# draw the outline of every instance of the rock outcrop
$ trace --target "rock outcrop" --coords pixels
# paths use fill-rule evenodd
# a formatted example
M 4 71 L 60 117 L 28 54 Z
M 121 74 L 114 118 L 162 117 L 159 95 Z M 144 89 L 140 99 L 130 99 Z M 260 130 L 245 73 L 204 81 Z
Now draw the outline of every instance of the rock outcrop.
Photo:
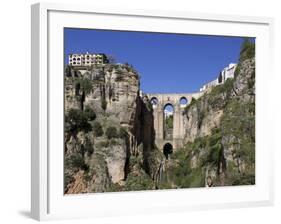
M 67 66 L 65 70 L 65 164 L 65 194 L 141 190 L 221 186 L 236 185 L 250 185 L 255 184 L 255 73 L 254 44 L 246 40 L 241 49 L 239 63 L 236 69 L 234 78 L 227 79 L 225 83 L 208 89 L 204 94 L 197 99 L 193 99 L 185 108 L 183 126 L 185 130 L 184 147 L 178 148 L 166 158 L 161 150 L 157 149 L 155 142 L 153 109 L 147 95 L 140 95 L 140 77 L 133 67 L 127 64 L 112 64 L 100 65 L 84 68 Z
M 65 193 L 83 193 L 113 191 L 122 189 L 125 190 L 135 189 L 130 186 L 136 184 L 137 178 L 132 178 L 132 174 L 141 178 L 146 178 L 149 188 L 153 189 L 157 186 L 156 180 L 159 167 L 163 158 L 162 154 L 157 154 L 154 143 L 153 113 L 148 98 L 139 96 L 139 76 L 135 70 L 129 65 L 115 64 L 107 64 L 106 65 L 93 67 L 83 70 L 68 66 L 65 71 L 65 109 L 66 113 L 65 124 Z M 148 187 L 146 186 L 139 186 L 144 188 Z
M 181 166 L 173 164 L 167 172 L 174 173 L 179 172 L 179 179 L 174 178 L 171 182 L 182 187 L 201 187 L 254 184 L 255 182 L 255 60 L 252 58 L 241 61 L 238 66 L 235 77 L 227 80 L 225 84 L 213 88 L 205 93 L 202 97 L 197 100 L 193 100 L 185 109 L 186 120 L 185 124 L 186 132 L 186 145 L 184 149 L 172 156 L 176 162 L 180 158 L 178 162 Z

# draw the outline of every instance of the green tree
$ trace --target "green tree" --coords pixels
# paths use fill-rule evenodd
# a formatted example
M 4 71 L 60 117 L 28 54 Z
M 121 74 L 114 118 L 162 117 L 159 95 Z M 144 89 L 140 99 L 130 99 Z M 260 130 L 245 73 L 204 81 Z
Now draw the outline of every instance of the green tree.
M 244 61 L 242 60 L 253 58 L 255 55 L 255 44 L 254 42 L 249 39 L 251 38 L 244 38 L 244 40 L 241 46 L 240 54 L 240 58 L 239 61 Z
M 87 118 L 87 119 L 91 121 L 96 119 L 96 114 L 93 109 L 89 106 L 87 105 L 85 108 L 84 113 Z
M 88 167 L 83 158 L 81 154 L 73 154 L 71 155 L 65 159 L 65 165 L 66 169 L 82 169 L 87 170 L 88 168 Z
M 170 116 L 165 119 L 165 122 L 166 128 L 171 129 L 173 128 L 173 115 Z
M 77 80 L 80 85 L 81 90 L 83 91 L 85 95 L 87 95 L 91 92 L 92 88 L 92 83 L 90 79 L 86 78 L 78 78 L 78 80 Z
M 65 117 L 66 129 L 68 131 L 79 131 L 83 130 L 87 132 L 91 130 L 91 126 L 88 122 L 87 118 L 83 112 L 83 111 L 77 109 L 73 109 L 73 108 L 69 110 Z
M 99 137 L 103 135 L 103 130 L 101 124 L 97 121 L 95 121 L 93 125 L 94 136 Z
M 90 79 L 86 78 L 85 78 L 80 77 L 76 79 L 75 88 L 76 95 L 80 97 L 80 109 L 83 110 L 84 110 L 84 105 L 85 97 L 91 92 L 92 88 L 92 83 Z

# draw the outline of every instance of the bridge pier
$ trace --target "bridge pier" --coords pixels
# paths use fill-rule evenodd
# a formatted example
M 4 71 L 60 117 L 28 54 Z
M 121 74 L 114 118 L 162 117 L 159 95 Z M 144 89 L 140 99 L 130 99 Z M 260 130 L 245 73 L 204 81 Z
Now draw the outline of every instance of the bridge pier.
M 185 129 L 184 124 L 185 116 L 183 113 L 186 106 L 191 102 L 192 98 L 197 99 L 202 96 L 203 92 L 197 92 L 199 93 L 194 93 L 172 94 L 147 94 L 148 98 L 149 98 L 153 105 L 154 126 L 155 132 L 155 143 L 158 149 L 162 151 L 165 144 L 168 143 L 172 144 L 173 148 L 173 152 L 184 146 Z M 172 105 L 174 109 L 173 116 L 173 135 L 172 139 L 165 139 L 164 132 L 164 107 L 169 104 Z M 184 105 L 180 103 L 183 98 L 188 102 Z

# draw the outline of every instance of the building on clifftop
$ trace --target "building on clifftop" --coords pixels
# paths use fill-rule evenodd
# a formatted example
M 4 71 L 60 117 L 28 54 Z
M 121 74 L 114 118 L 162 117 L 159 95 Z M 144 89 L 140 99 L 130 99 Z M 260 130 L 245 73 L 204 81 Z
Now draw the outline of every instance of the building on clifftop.
M 207 83 L 200 88 L 200 92 L 204 91 L 214 86 L 221 85 L 219 84 L 224 84 L 228 78 L 233 78 L 234 76 L 235 70 L 237 66 L 237 64 L 233 63 L 231 63 L 220 72 L 218 77 L 214 80 L 210 82 Z
M 69 65 L 74 66 L 83 66 L 100 65 L 107 64 L 109 61 L 106 55 L 102 53 L 90 53 L 86 52 L 85 54 L 69 54 L 68 57 L 68 61 Z

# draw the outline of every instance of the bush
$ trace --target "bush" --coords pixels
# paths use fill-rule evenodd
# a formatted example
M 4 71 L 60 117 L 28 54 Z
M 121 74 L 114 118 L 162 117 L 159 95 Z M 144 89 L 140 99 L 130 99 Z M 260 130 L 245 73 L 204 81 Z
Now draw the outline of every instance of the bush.
M 166 128 L 171 129 L 173 128 L 173 115 L 168 117 L 165 119 L 165 122 Z
M 117 129 L 114 127 L 108 127 L 105 134 L 106 134 L 107 138 L 109 139 L 113 138 L 117 138 L 118 136 Z
M 110 144 L 111 143 L 107 140 L 105 141 L 100 141 L 97 145 L 98 148 L 107 148 Z
M 87 119 L 91 121 L 96 119 L 96 114 L 93 110 L 93 109 L 88 106 L 87 105 L 84 111 L 84 113 L 87 118 Z
M 239 60 L 240 62 L 244 60 L 253 58 L 255 55 L 255 43 L 250 40 L 249 38 L 245 38 L 244 41 L 241 46 L 240 56 Z
M 81 169 L 86 170 L 88 169 L 88 165 L 86 164 L 85 163 L 83 158 L 81 154 L 73 154 L 71 155 L 65 159 L 65 165 L 66 169 Z
M 209 151 L 209 153 L 207 157 L 207 162 L 211 163 L 212 164 L 218 165 L 221 159 L 222 151 L 223 150 L 221 142 L 222 138 L 221 130 L 217 128 L 216 128 L 212 130 L 212 134 L 208 137 Z
M 212 163 L 210 164 L 218 165 L 221 159 L 222 147 L 222 146 L 220 142 L 218 142 L 218 143 L 210 147 L 210 150 L 208 155 L 207 162 Z
M 241 70 L 241 66 L 239 63 L 235 69 L 234 76 L 235 77 L 239 76 L 237 75 L 240 74 Z
M 91 92 L 92 88 L 92 83 L 90 79 L 84 78 L 78 78 L 77 81 L 77 85 L 78 83 L 80 87 L 85 94 L 86 95 L 87 95 Z
M 89 139 L 86 139 L 86 141 L 84 147 L 84 152 L 87 152 L 88 155 L 90 155 L 94 152 L 94 148 Z
M 198 121 L 197 125 L 198 129 L 200 129 L 204 118 L 205 116 L 205 112 L 203 111 L 198 111 L 198 110 L 197 108 L 198 114 Z
M 99 122 L 95 121 L 93 125 L 94 136 L 97 137 L 98 137 L 102 136 L 104 132 L 103 131 L 101 124 Z
M 207 138 L 205 137 L 197 137 L 192 144 L 191 147 L 193 151 L 198 151 L 203 148 L 206 147 L 207 143 Z
M 66 124 L 65 125 L 66 131 L 78 131 L 83 130 L 86 132 L 90 131 L 91 130 L 91 126 L 88 122 L 87 118 L 84 113 L 80 110 L 76 109 L 70 109 L 67 114 L 66 113 L 65 120 Z
M 131 173 L 129 173 L 128 178 L 127 176 L 126 182 L 124 186 L 125 189 L 123 190 L 128 191 L 145 190 L 150 190 L 154 189 L 154 185 L 155 185 L 152 179 L 144 172 L 136 176 Z
M 65 194 L 67 192 L 68 188 L 68 186 L 74 179 L 72 175 L 66 172 L 65 171 L 64 180 L 64 188 Z
M 122 138 L 127 138 L 128 136 L 128 134 L 125 128 L 121 127 L 119 131 L 119 137 Z
M 117 145 L 119 143 L 115 140 L 117 139 L 111 139 L 109 144 L 112 145 Z

